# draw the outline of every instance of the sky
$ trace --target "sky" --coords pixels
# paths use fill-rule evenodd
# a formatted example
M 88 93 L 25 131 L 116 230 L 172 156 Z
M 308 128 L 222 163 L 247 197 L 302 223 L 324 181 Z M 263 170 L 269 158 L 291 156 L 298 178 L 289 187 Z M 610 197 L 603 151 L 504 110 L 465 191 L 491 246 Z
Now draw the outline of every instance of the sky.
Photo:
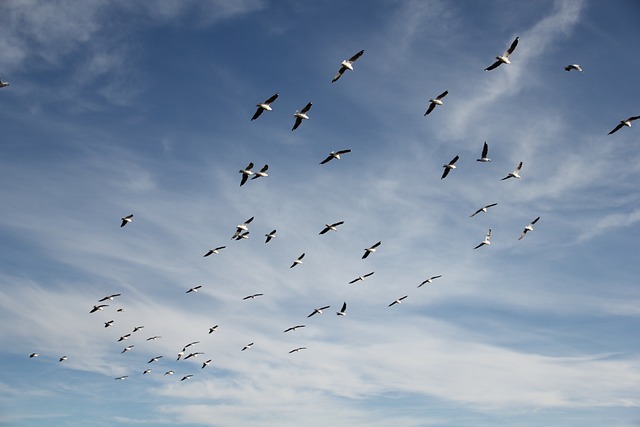
M 640 232 L 640 121 L 607 135 L 620 121 L 640 114 L 640 57 L 633 48 L 640 44 L 640 3 L 633 1 L 332 1 L 90 1 L 7 0 L 0 3 L 0 77 L 10 85 L 0 89 L 0 359 L 0 427 L 153 426 L 390 426 L 483 426 L 640 427 L 640 299 L 637 239 Z M 241 171 L 251 162 L 254 172 L 269 164 L 268 175 L 240 185 Z M 484 71 L 519 37 L 509 63 Z M 363 49 L 364 54 L 332 84 L 341 63 Z M 232 240 L 236 226 L 251 218 L 248 239 Z M 313 108 L 294 132 L 294 113 L 310 102 Z M 276 93 L 280 96 L 254 121 L 255 107 Z M 444 101 L 425 117 L 431 99 L 446 91 Z M 486 140 L 492 162 L 476 162 Z M 443 166 L 457 155 L 456 167 L 442 180 Z M 352 151 L 320 166 L 331 151 Z M 522 161 L 521 178 L 503 179 Z M 337 230 L 320 235 L 325 225 L 342 221 Z M 491 229 L 491 244 L 474 249 Z M 539 216 L 533 230 L 518 240 L 526 226 Z M 567 64 L 580 64 L 584 72 L 563 70 Z M 266 244 L 264 235 L 275 228 L 278 236 Z M 364 260 L 363 253 L 376 242 L 382 243 Z M 221 253 L 203 257 L 207 250 L 221 246 Z M 470 218 L 475 211 L 493 202 L 498 204 Z M 121 228 L 121 218 L 131 214 L 134 220 Z M 347 302 L 346 317 L 334 314 Z M 94 304 L 108 305 L 91 314 Z M 302 264 L 290 267 L 303 252 Z

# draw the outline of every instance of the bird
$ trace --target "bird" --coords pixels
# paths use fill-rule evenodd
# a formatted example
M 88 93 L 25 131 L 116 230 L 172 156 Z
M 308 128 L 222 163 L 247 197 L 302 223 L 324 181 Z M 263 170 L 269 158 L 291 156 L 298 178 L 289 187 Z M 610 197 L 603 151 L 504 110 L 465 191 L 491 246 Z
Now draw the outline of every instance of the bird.
M 502 56 L 497 56 L 496 61 L 491 65 L 484 70 L 486 71 L 490 71 L 496 68 L 502 64 L 510 64 L 509 55 L 513 53 L 519 41 L 519 37 L 516 37 L 510 46 L 504 53 Z
M 93 313 L 97 311 L 101 311 L 105 308 L 103 307 L 107 307 L 110 306 L 106 304 L 102 304 L 100 305 L 94 305 L 92 309 L 91 308 L 90 313 Z
M 390 307 L 394 305 L 399 304 L 409 296 L 405 295 L 405 296 L 399 298 L 395 300 L 387 306 Z
M 59 358 L 59 362 L 62 362 L 68 360 L 68 357 L 65 355 L 64 355 Z
M 254 163 L 250 162 L 247 166 L 246 168 L 239 170 L 239 174 L 240 172 L 242 174 L 241 179 L 240 186 L 244 185 L 246 183 L 249 176 L 253 175 L 253 173 L 251 169 L 254 167 Z
M 244 239 L 248 239 L 249 237 L 250 232 L 248 231 L 244 231 L 246 232 L 239 233 L 235 238 L 236 242 L 237 241 Z
M 294 125 L 292 129 L 292 131 L 296 130 L 300 125 L 302 122 L 302 120 L 308 120 L 309 118 L 307 114 L 307 113 L 310 109 L 312 106 L 312 102 L 309 102 L 301 111 L 297 111 L 293 114 L 296 119 Z
M 39 356 L 39 354 L 37 353 L 31 353 L 29 356 L 30 358 L 34 358 Z
M 212 359 L 207 359 L 209 360 L 204 361 L 202 365 L 201 369 L 203 369 L 207 366 L 212 362 Z
M 210 334 L 216 331 L 219 325 L 215 325 L 209 328 L 209 332 L 208 333 Z
M 300 264 L 303 264 L 302 258 L 303 259 L 305 255 L 305 253 L 302 253 L 297 259 L 293 261 L 292 265 L 289 267 L 292 268 Z
M 194 341 L 189 343 L 184 346 L 182 351 L 184 352 L 186 349 L 194 345 L 199 344 L 199 341 Z
M 150 359 L 147 363 L 151 363 L 156 362 L 161 358 L 163 357 L 161 354 L 160 356 L 156 356 Z
M 265 234 L 266 239 L 265 242 L 266 243 L 267 243 L 272 239 L 276 237 L 276 230 L 274 229 L 269 233 Z
M 251 121 L 256 120 L 265 110 L 268 111 L 272 111 L 272 109 L 270 105 L 272 103 L 278 98 L 279 94 L 277 93 L 276 93 L 262 103 L 260 103 L 256 105 L 257 109 L 253 116 L 252 115 Z
M 376 252 L 376 248 L 381 245 L 381 240 L 370 247 L 368 248 L 364 248 L 365 252 L 362 257 L 362 259 L 364 259 L 368 257 L 371 253 Z
M 331 151 L 329 155 L 322 161 L 320 162 L 320 166 L 321 165 L 325 164 L 334 159 L 340 160 L 342 158 L 339 156 L 349 153 L 353 150 L 349 149 L 345 149 L 343 150 L 335 151 Z
M 243 300 L 253 299 L 260 296 L 264 296 L 263 295 L 262 293 L 257 293 L 255 294 L 249 295 L 243 298 Z
M 143 371 L 143 375 L 147 374 L 152 372 L 152 371 L 151 369 L 147 369 Z
M 119 293 L 115 294 L 112 294 L 104 297 L 97 302 L 103 302 L 108 300 L 112 300 L 116 297 L 121 296 L 122 295 Z
M 118 339 L 118 342 L 125 340 L 128 340 L 130 338 L 131 334 L 127 334 L 122 336 Z
M 419 288 L 424 285 L 427 284 L 431 284 L 433 280 L 439 278 L 443 276 L 439 275 L 436 275 L 438 276 L 431 276 L 431 277 L 427 279 L 422 282 L 421 283 L 418 287 Z
M 323 306 L 325 307 L 315 308 L 307 317 L 309 318 L 315 315 L 316 314 L 322 314 L 323 310 L 327 309 L 331 306 Z
M 580 65 L 578 64 L 570 64 L 564 67 L 564 69 L 568 72 L 572 70 L 577 70 L 575 71 L 583 72 L 583 71 Z
M 244 351 L 248 349 L 255 344 L 252 341 L 251 343 L 247 344 L 243 347 L 241 351 Z
M 481 156 L 480 158 L 476 159 L 476 161 L 483 162 L 491 162 L 491 159 L 487 157 L 488 155 L 488 145 L 486 141 L 485 140 L 482 151 Z
M 134 328 L 132 332 L 133 333 L 137 332 L 143 329 L 145 327 L 143 326 L 138 326 L 134 327 Z
M 129 377 L 126 375 L 124 376 L 116 377 L 115 380 L 124 380 Z
M 132 350 L 135 346 L 136 345 L 130 345 L 126 347 L 122 350 L 121 354 Z
M 325 224 L 325 228 L 319 233 L 320 235 L 324 234 L 329 231 L 337 231 L 337 227 L 340 225 L 344 224 L 344 221 L 340 221 L 332 224 Z
M 290 354 L 293 353 L 303 350 L 307 349 L 305 348 L 307 347 L 300 347 L 293 349 L 290 351 L 289 352 Z
M 346 310 L 347 306 L 346 302 L 344 302 L 340 311 L 336 312 L 336 315 L 342 316 L 346 316 Z
M 633 116 L 625 120 L 621 120 L 617 126 L 607 134 L 610 135 L 616 132 L 624 126 L 631 127 L 631 122 L 640 118 L 640 116 Z
M 112 325 L 114 322 L 114 320 L 110 320 L 106 322 L 104 322 L 104 327 L 106 328 L 112 326 Z
M 349 284 L 351 284 L 355 283 L 359 281 L 363 281 L 365 278 L 370 276 L 374 274 L 374 272 L 371 272 L 364 275 L 360 276 L 350 281 Z
M 448 91 L 445 91 L 439 95 L 434 99 L 430 99 L 429 101 L 430 103 L 428 108 L 424 115 L 425 116 L 431 113 L 437 105 L 443 105 L 442 99 L 448 94 Z
M 175 360 L 179 361 L 182 357 L 184 354 L 184 348 L 183 350 L 177 353 L 177 359 Z
M 236 226 L 236 230 L 233 236 L 232 235 L 232 239 L 237 239 L 237 237 L 241 235 L 242 232 L 244 232 L 248 231 L 248 224 L 250 224 L 254 219 L 253 215 L 252 217 L 243 222 L 243 223 Z
M 169 375 L 173 375 L 174 373 L 174 371 L 172 370 L 168 370 L 170 371 L 166 371 L 164 374 L 164 376 Z
M 515 178 L 519 179 L 521 178 L 519 174 L 519 173 L 523 165 L 523 164 L 522 160 L 518 165 L 516 169 L 512 172 L 511 172 L 505 177 L 500 180 L 505 180 L 511 178 Z
M 202 285 L 198 285 L 198 286 L 193 287 L 186 291 L 186 293 L 197 292 L 198 292 L 199 289 L 202 288 Z
M 306 326 L 304 325 L 296 325 L 292 327 L 287 328 L 282 332 L 286 333 L 291 331 L 295 331 L 300 328 L 304 328 Z
M 226 248 L 226 246 L 220 246 L 213 249 L 209 249 L 208 252 L 203 255 L 203 257 L 207 257 L 213 254 L 219 254 L 222 249 Z
M 486 205 L 483 207 L 479 209 L 469 216 L 472 217 L 473 217 L 481 212 L 486 213 L 488 209 L 489 208 L 497 205 L 499 203 L 491 203 L 493 204 Z
M 186 360 L 190 358 L 194 357 L 194 358 L 201 354 L 205 354 L 202 352 L 194 352 L 192 353 L 191 353 L 184 358 L 184 360 Z
M 483 241 L 475 247 L 473 248 L 476 249 L 477 249 L 482 246 L 486 245 L 490 245 L 491 228 L 489 228 L 487 233 Z
M 10 85 L 9 82 L 3 81 L 2 80 L 0 75 L 0 88 L 6 87 Z
M 153 341 L 161 338 L 161 336 L 154 336 L 147 338 L 146 341 Z
M 534 230 L 533 225 L 537 223 L 540 218 L 541 217 L 537 217 L 529 224 L 525 227 L 522 233 L 519 237 L 518 240 L 520 240 L 529 232 Z
M 449 173 L 449 171 L 456 168 L 455 164 L 459 158 L 458 154 L 447 164 L 443 165 L 444 170 L 441 179 L 444 179 Z
M 338 80 L 346 70 L 350 70 L 353 71 L 353 64 L 359 57 L 363 55 L 364 51 L 365 50 L 362 50 L 357 53 L 347 60 L 343 60 L 341 63 L 341 67 L 333 78 L 332 83 Z
M 253 180 L 262 177 L 266 177 L 269 175 L 265 172 L 267 171 L 269 167 L 268 164 L 265 164 L 261 169 L 259 172 L 255 172 L 253 177 L 251 179 Z
M 120 312 L 124 312 L 127 311 L 123 308 L 119 308 L 115 311 Z
M 132 222 L 133 216 L 133 214 L 131 214 L 121 218 L 121 227 L 123 227 L 129 223 Z

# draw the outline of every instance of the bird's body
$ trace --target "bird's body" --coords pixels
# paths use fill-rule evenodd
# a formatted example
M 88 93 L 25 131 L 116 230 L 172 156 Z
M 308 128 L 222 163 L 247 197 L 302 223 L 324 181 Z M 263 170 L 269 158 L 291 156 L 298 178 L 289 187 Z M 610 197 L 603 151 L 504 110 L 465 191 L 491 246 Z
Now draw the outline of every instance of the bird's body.
M 443 179 L 448 175 L 451 170 L 456 168 L 455 164 L 459 158 L 458 154 L 447 164 L 443 165 L 444 170 L 441 179 Z
M 504 53 L 502 56 L 497 56 L 496 61 L 491 65 L 484 70 L 486 71 L 490 71 L 496 68 L 502 64 L 510 64 L 509 56 L 514 52 L 519 40 L 517 36 L 510 46 Z
M 486 245 L 490 245 L 491 228 L 489 228 L 484 240 L 473 249 L 477 249 L 482 246 Z
M 483 145 L 483 149 L 480 158 L 476 159 L 476 161 L 483 162 L 491 162 L 491 160 L 492 159 L 488 158 L 488 145 L 486 141 L 485 141 Z
M 362 259 L 364 259 L 368 257 L 371 253 L 376 252 L 378 246 L 380 246 L 381 242 L 381 240 L 370 247 L 364 249 L 365 251 L 362 257 Z
M 132 221 L 134 215 L 132 214 L 126 216 L 121 218 L 121 227 L 123 227 Z
M 541 218 L 539 217 L 538 217 L 531 222 L 531 223 L 526 226 L 525 227 L 523 231 L 519 237 L 518 240 L 520 240 L 529 232 L 534 230 L 533 225 L 535 225 L 538 221 Z
M 362 50 L 357 53 L 347 60 L 343 60 L 341 63 L 341 66 L 336 75 L 332 78 L 332 83 L 338 80 L 346 70 L 354 71 L 353 70 L 353 64 L 359 57 L 363 55 L 364 51 L 365 50 Z
M 442 99 L 448 94 L 448 91 L 445 91 L 439 95 L 435 98 L 434 99 L 430 99 L 429 102 L 430 103 L 428 108 L 424 115 L 425 116 L 429 114 L 433 111 L 436 106 L 441 106 L 444 104 L 443 103 Z
M 315 308 L 307 317 L 309 318 L 315 315 L 316 314 L 321 314 L 324 312 L 322 311 L 331 307 L 329 306 L 325 306 L 323 307 Z
M 522 177 L 519 174 L 523 165 L 523 164 L 522 160 L 518 165 L 516 169 L 500 180 L 505 180 L 510 178 L 514 178 L 519 179 Z
M 292 268 L 298 265 L 303 264 L 302 258 L 303 259 L 305 255 L 305 253 L 302 253 L 297 259 L 293 261 L 292 265 L 289 267 Z
M 220 246 L 212 249 L 208 249 L 210 250 L 202 256 L 204 257 L 207 257 L 213 254 L 219 254 L 221 250 L 225 248 L 227 246 Z
M 263 102 L 256 105 L 257 109 L 252 118 L 251 117 L 251 121 L 255 120 L 265 111 L 272 111 L 272 109 L 270 105 L 272 103 L 278 98 L 279 94 L 277 93 L 272 96 Z
M 325 224 L 325 228 L 319 233 L 321 235 L 326 233 L 329 231 L 337 231 L 337 228 L 338 226 L 343 224 L 344 222 L 345 221 L 341 221 L 331 224 Z
M 349 153 L 353 150 L 349 149 L 344 149 L 346 150 L 332 151 L 322 162 L 321 160 L 320 165 L 325 164 L 334 159 L 340 160 L 341 159 L 341 155 Z
M 616 132 L 624 126 L 631 127 L 631 122 L 640 118 L 640 116 L 633 116 L 625 120 L 621 120 L 617 126 L 607 134 L 610 135 Z
M 300 125 L 302 122 L 302 120 L 308 120 L 309 118 L 307 114 L 310 109 L 312 106 L 312 102 L 309 102 L 301 111 L 297 111 L 292 115 L 296 118 L 292 131 L 296 130 Z
M 491 203 L 493 204 L 486 205 L 483 207 L 479 209 L 469 216 L 472 217 L 473 217 L 478 214 L 482 212 L 482 213 L 486 213 L 489 208 L 497 205 L 499 203 Z

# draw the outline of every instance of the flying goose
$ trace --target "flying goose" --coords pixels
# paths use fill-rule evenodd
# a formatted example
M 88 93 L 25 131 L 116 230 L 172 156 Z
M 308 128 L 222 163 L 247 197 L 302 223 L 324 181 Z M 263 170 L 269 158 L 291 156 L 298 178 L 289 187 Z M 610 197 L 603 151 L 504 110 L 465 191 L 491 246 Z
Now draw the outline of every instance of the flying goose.
M 0 88 L 6 87 L 10 85 L 9 82 L 4 81 L 4 83 L 1 78 L 0 76 Z
M 147 363 L 151 363 L 156 362 L 161 358 L 164 356 L 161 355 L 159 356 L 157 356 L 150 359 Z
M 347 306 L 346 302 L 344 302 L 340 311 L 336 312 L 336 315 L 342 316 L 346 316 L 346 310 Z
M 455 164 L 459 158 L 458 154 L 447 164 L 443 165 L 444 170 L 441 179 L 444 179 L 449 173 L 449 171 L 456 168 Z
M 292 265 L 289 267 L 292 268 L 300 264 L 303 264 L 302 258 L 303 259 L 305 255 L 305 253 L 302 253 L 297 259 L 293 261 Z
M 435 278 L 436 279 L 442 277 L 442 275 L 439 275 L 435 276 L 431 276 L 431 277 L 427 279 L 422 282 L 421 283 L 418 287 L 419 288 L 426 284 L 431 284 Z
M 201 369 L 203 369 L 207 366 L 212 362 L 212 359 L 207 359 L 209 360 L 204 361 L 202 365 Z
M 90 313 L 93 313 L 97 311 L 101 311 L 104 310 L 104 307 L 108 307 L 110 305 L 105 304 L 101 304 L 99 305 L 94 305 L 92 309 L 91 308 Z
M 253 177 L 251 179 L 253 180 L 262 177 L 266 177 L 269 175 L 265 172 L 267 171 L 269 167 L 268 164 L 265 164 L 261 169 L 259 172 L 255 172 Z
M 62 362 L 68 360 L 68 357 L 65 355 L 64 355 L 59 358 L 59 362 Z
M 387 306 L 390 307 L 394 305 L 399 304 L 402 302 L 402 301 L 408 297 L 408 295 L 403 296 L 395 300 Z
M 252 118 L 251 117 L 251 121 L 256 120 L 265 110 L 268 111 L 272 111 L 272 107 L 271 109 L 270 105 L 272 103 L 278 98 L 279 94 L 277 93 L 272 96 L 263 102 L 256 105 L 257 109 Z
M 129 223 L 132 222 L 133 216 L 133 214 L 131 214 L 121 218 L 121 227 L 123 227 Z
M 511 172 L 505 177 L 500 180 L 505 180 L 511 178 L 515 178 L 519 179 L 521 178 L 519 174 L 520 171 L 523 165 L 523 164 L 522 160 L 518 165 L 516 169 L 512 172 Z
M 307 113 L 310 109 L 312 106 L 312 102 L 309 102 L 301 111 L 297 111 L 293 114 L 296 119 L 294 125 L 292 129 L 292 131 L 296 130 L 300 125 L 302 122 L 302 120 L 308 120 L 309 118 L 307 114 Z
M 341 63 L 341 67 L 333 78 L 332 83 L 338 80 L 346 70 L 350 70 L 353 71 L 353 64 L 359 57 L 363 55 L 364 51 L 365 50 L 362 50 L 357 53 L 347 60 L 343 60 Z
M 540 217 L 538 217 L 535 219 L 529 224 L 525 227 L 522 233 L 519 237 L 518 240 L 520 240 L 529 232 L 534 230 L 533 225 L 536 224 Z
M 193 357 L 194 358 L 198 356 L 199 355 L 204 354 L 204 352 L 194 352 L 192 353 L 191 353 L 184 358 L 184 360 L 186 360 Z
M 114 322 L 114 320 L 110 320 L 106 322 L 104 322 L 105 328 L 112 326 L 112 325 Z
M 232 235 L 232 239 L 237 239 L 238 235 L 239 237 L 243 231 L 248 231 L 248 224 L 249 224 L 253 221 L 254 217 L 252 215 L 252 217 L 248 219 L 243 223 L 236 226 L 236 230 L 233 236 Z
M 631 127 L 631 122 L 635 120 L 640 118 L 640 116 L 633 116 L 625 120 L 621 120 L 617 126 L 607 134 L 610 135 L 616 132 L 624 126 Z
M 130 345 L 126 347 L 122 350 L 121 354 L 132 350 L 135 346 L 136 345 Z
M 297 326 L 290 327 L 283 331 L 285 333 L 287 332 L 294 331 L 300 328 L 304 328 L 306 326 L 304 325 L 295 325 Z
M 145 327 L 141 325 L 142 326 L 138 326 L 134 327 L 134 328 L 132 332 L 133 333 L 137 332 L 143 329 Z
M 344 224 L 344 221 L 340 221 L 332 224 L 325 224 L 325 228 L 319 233 L 321 235 L 326 233 L 331 230 L 332 231 L 337 231 L 337 227 L 340 225 Z
M 305 348 L 307 347 L 300 347 L 293 349 L 290 351 L 289 352 L 290 354 L 293 353 L 303 350 L 307 349 Z
M 246 183 L 249 176 L 253 175 L 253 171 L 251 170 L 254 166 L 253 162 L 250 162 L 247 166 L 246 168 L 239 170 L 239 174 L 240 172 L 242 174 L 241 179 L 240 186 L 244 185 Z
M 583 71 L 580 65 L 578 64 L 570 64 L 564 67 L 564 69 L 568 72 L 572 70 L 577 70 L 575 71 L 583 72 Z
M 483 241 L 475 247 L 472 249 L 477 249 L 482 246 L 486 245 L 490 245 L 491 228 L 489 228 L 487 233 Z
M 118 342 L 125 340 L 128 340 L 131 336 L 131 334 L 127 334 L 122 336 L 118 339 Z
M 255 344 L 252 342 L 248 344 L 247 344 L 243 347 L 241 351 L 244 351 L 252 347 Z
M 31 358 L 39 357 L 39 354 L 37 353 L 32 353 L 28 356 Z
M 351 284 L 355 283 L 359 281 L 363 281 L 365 278 L 370 276 L 374 274 L 374 272 L 371 272 L 364 275 L 360 276 L 350 281 L 349 284 Z
M 339 156 L 349 153 L 353 150 L 349 149 L 345 149 L 343 150 L 335 151 L 331 151 L 331 152 L 324 160 L 320 162 L 320 165 L 325 164 L 334 159 L 340 160 L 342 158 Z
M 116 377 L 115 380 L 124 380 L 129 377 L 126 375 L 124 376 Z
M 486 68 L 485 67 L 485 71 L 490 71 L 496 68 L 502 64 L 510 64 L 509 55 L 513 53 L 519 41 L 519 37 L 516 37 L 510 46 L 505 52 L 502 56 L 496 56 L 496 60 L 493 64 Z
M 202 285 L 198 285 L 198 286 L 193 287 L 186 291 L 186 293 L 190 293 L 194 292 L 194 293 L 198 292 L 199 289 L 202 288 Z
M 486 205 L 483 207 L 479 209 L 469 216 L 472 217 L 473 217 L 481 212 L 486 213 L 488 209 L 489 208 L 497 205 L 499 203 L 491 203 L 493 204 Z
M 483 162 L 491 162 L 491 160 L 492 159 L 488 158 L 488 145 L 486 141 L 485 140 L 482 151 L 481 156 L 480 158 L 476 159 L 476 161 Z
M 180 381 L 184 381 L 189 379 L 194 375 L 190 374 L 188 375 L 186 375 L 182 377 Z
M 309 318 L 315 315 L 316 314 L 322 314 L 323 310 L 330 308 L 330 306 L 323 306 L 325 307 L 315 308 L 307 317 Z
M 276 237 L 276 230 L 274 229 L 269 233 L 265 234 L 266 239 L 265 242 L 266 243 L 267 243 L 272 239 Z
M 425 116 L 431 113 L 437 105 L 438 105 L 442 106 L 443 104 L 442 100 L 448 93 L 448 91 L 445 91 L 439 95 L 434 99 L 430 99 L 429 101 L 430 103 L 428 108 L 424 115 Z
M 146 339 L 146 341 L 153 341 L 161 338 L 161 336 L 156 336 L 158 335 L 154 336 L 153 336 Z
M 376 252 L 376 248 L 381 245 L 381 240 L 370 247 L 365 249 L 365 253 L 363 254 L 362 259 L 364 259 L 368 257 L 371 253 Z
M 104 297 L 97 302 L 103 302 L 108 300 L 112 300 L 116 297 L 121 296 L 122 295 L 119 293 L 115 294 L 112 294 Z
M 213 254 L 219 254 L 222 249 L 226 248 L 226 246 L 221 246 L 213 249 L 209 249 L 208 252 L 203 255 L 203 257 L 207 257 Z
M 208 333 L 210 334 L 216 331 L 219 326 L 220 325 L 215 325 L 209 328 L 209 332 Z
M 264 295 L 261 293 L 257 293 L 255 294 L 249 295 L 243 298 L 243 300 L 254 299 L 257 297 L 262 296 Z

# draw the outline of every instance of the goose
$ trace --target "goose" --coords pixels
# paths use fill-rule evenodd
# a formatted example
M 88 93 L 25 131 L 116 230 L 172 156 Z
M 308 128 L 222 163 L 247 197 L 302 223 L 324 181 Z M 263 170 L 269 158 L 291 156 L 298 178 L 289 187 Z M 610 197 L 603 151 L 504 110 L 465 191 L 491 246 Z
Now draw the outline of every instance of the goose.
M 431 276 L 431 277 L 427 279 L 422 282 L 421 283 L 418 287 L 419 288 L 426 284 L 431 284 L 435 278 L 436 279 L 442 277 L 442 275 L 439 275 L 435 276 Z
M 486 71 L 490 71 L 496 68 L 502 64 L 510 64 L 509 55 L 513 53 L 519 41 L 519 37 L 516 37 L 510 46 L 504 53 L 502 56 L 497 56 L 496 61 L 491 65 L 484 70 Z
M 28 356 L 31 358 L 39 357 L 39 354 L 37 353 L 32 353 Z
M 137 332 L 143 329 L 145 327 L 143 326 L 138 326 L 134 327 L 134 328 L 132 332 L 133 333 Z
M 130 345 L 126 347 L 122 350 L 121 354 L 125 353 L 126 352 L 130 351 L 136 346 L 134 345 Z
M 243 223 L 236 226 L 236 230 L 233 236 L 232 235 L 232 239 L 236 239 L 243 231 L 248 231 L 248 226 L 254 219 L 253 215 L 252 217 L 248 219 Z
M 284 330 L 283 332 L 286 333 L 291 331 L 295 331 L 300 328 L 304 328 L 306 326 L 304 325 L 295 325 L 297 326 L 290 327 Z
M 147 374 L 152 372 L 152 371 L 151 369 L 147 369 L 143 371 L 143 375 Z
M 319 233 L 321 235 L 326 233 L 331 230 L 332 231 L 337 231 L 337 227 L 340 225 L 344 224 L 344 221 L 340 221 L 332 224 L 325 224 L 325 228 Z
M 254 299 L 257 297 L 262 296 L 264 295 L 261 293 L 257 293 L 255 294 L 249 295 L 243 298 L 243 300 Z
M 147 363 L 152 363 L 157 362 L 160 358 L 164 357 L 161 355 L 159 356 L 157 356 L 150 359 Z
M 371 253 L 376 252 L 376 248 L 381 245 L 381 240 L 370 247 L 368 248 L 364 248 L 365 252 L 362 257 L 362 259 L 364 259 L 368 257 Z
M 374 274 L 374 272 L 371 272 L 364 275 L 360 276 L 350 281 L 349 284 L 351 284 L 355 283 L 359 281 L 364 281 L 364 279 Z
M 289 267 L 292 268 L 300 264 L 303 264 L 302 258 L 303 259 L 305 255 L 305 253 L 302 253 L 297 259 L 293 261 L 292 265 Z
M 249 231 L 245 231 L 245 232 L 238 234 L 235 238 L 236 241 L 239 241 L 244 239 L 248 239 L 249 237 L 250 232 Z
M 219 326 L 220 325 L 215 325 L 209 328 L 209 332 L 208 333 L 210 334 L 216 331 Z
M 202 365 L 201 369 L 203 369 L 207 366 L 212 362 L 212 359 L 207 359 L 209 360 L 204 361 Z
M 434 99 L 430 99 L 429 101 L 430 103 L 428 108 L 424 115 L 425 116 L 431 113 L 437 105 L 442 106 L 443 104 L 442 100 L 448 93 L 448 91 L 445 91 L 439 95 Z
M 250 162 L 247 166 L 246 168 L 239 170 L 239 174 L 240 172 L 242 174 L 241 179 L 240 186 L 244 185 L 246 183 L 249 176 L 253 175 L 252 169 L 254 166 L 253 162 Z
M 193 287 L 186 291 L 186 293 L 190 293 L 194 292 L 194 293 L 198 292 L 199 289 L 202 288 L 202 285 L 198 285 L 198 286 Z
M 475 247 L 472 249 L 477 249 L 482 246 L 486 245 L 490 245 L 491 228 L 489 228 L 484 240 L 479 244 Z
M 274 238 L 277 237 L 276 234 L 276 228 L 269 233 L 265 234 L 266 239 L 265 242 L 266 243 L 267 243 Z
M 127 311 L 123 308 L 119 308 L 115 311 L 120 312 L 124 312 Z
M 172 370 L 168 370 L 170 371 L 166 371 L 164 374 L 164 376 L 169 375 L 173 375 L 174 373 L 174 371 Z
M 179 361 L 181 359 L 184 354 L 184 350 L 181 351 L 177 353 L 177 359 L 175 360 Z
M 194 352 L 192 353 L 191 353 L 184 358 L 184 360 L 186 360 L 193 357 L 194 358 L 198 356 L 198 355 L 205 354 L 202 352 Z
M 343 150 L 335 151 L 331 151 L 329 155 L 322 161 L 320 162 L 320 166 L 321 165 L 325 164 L 334 159 L 340 160 L 342 158 L 339 156 L 349 153 L 353 150 L 349 149 L 345 149 Z
M 353 71 L 353 64 L 359 57 L 363 55 L 364 51 L 365 50 L 362 50 L 357 53 L 347 60 L 343 60 L 341 63 L 341 67 L 333 78 L 332 83 L 338 80 L 346 70 L 350 70 Z
M 108 320 L 110 321 L 104 322 L 104 327 L 107 328 L 111 326 L 114 322 L 114 320 Z
M 491 162 L 491 159 L 487 157 L 488 155 L 488 145 L 486 141 L 485 140 L 482 151 L 481 156 L 480 158 L 476 159 L 476 161 L 483 162 Z
M 299 351 L 304 350 L 307 348 L 305 347 L 300 347 L 293 349 L 290 351 L 289 350 L 289 354 L 294 353 Z
M 316 314 L 321 314 L 324 312 L 322 311 L 331 307 L 329 306 L 326 306 L 322 307 L 316 308 L 306 317 L 309 318 L 315 315 Z
M 112 294 L 104 297 L 97 302 L 103 302 L 109 300 L 113 301 L 115 297 L 118 297 L 122 295 L 119 293 L 115 294 Z
M 336 315 L 342 316 L 346 316 L 346 310 L 347 306 L 346 302 L 344 302 L 340 311 L 336 312 Z
M 640 116 L 633 116 L 625 120 L 621 120 L 617 126 L 607 134 L 610 135 L 616 132 L 624 126 L 631 127 L 631 122 L 640 118 Z
M 118 342 L 125 340 L 128 340 L 130 338 L 131 334 L 127 334 L 122 336 L 118 339 Z
M 564 69 L 568 72 L 572 70 L 577 70 L 575 71 L 583 72 L 583 71 L 580 65 L 578 64 L 570 64 L 564 67 Z
M 518 240 L 520 240 L 529 232 L 534 230 L 533 225 L 536 224 L 540 217 L 538 217 L 535 219 L 529 224 L 525 227 L 522 233 L 519 237 Z
M 272 103 L 278 98 L 279 94 L 277 93 L 272 96 L 263 102 L 256 105 L 257 109 L 253 116 L 250 121 L 252 121 L 256 120 L 265 110 L 268 111 L 272 111 L 272 107 L 271 109 L 270 105 Z
M 209 249 L 208 252 L 203 255 L 203 257 L 207 257 L 213 254 L 219 254 L 222 249 L 226 248 L 226 246 L 220 246 L 213 249 Z
M 9 82 L 4 81 L 4 83 L 1 78 L 0 76 L 0 88 L 6 87 L 10 85 Z
M 248 344 L 243 347 L 241 351 L 244 351 L 252 347 L 255 344 L 252 342 Z
M 307 114 L 307 113 L 310 109 L 312 106 L 312 102 L 309 102 L 301 111 L 297 111 L 293 114 L 296 119 L 294 125 L 292 129 L 292 131 L 296 130 L 300 125 L 302 122 L 302 120 L 308 120 L 309 118 Z
M 69 358 L 65 355 L 64 355 L 59 358 L 59 362 L 67 361 L 68 359 Z
M 522 160 L 518 165 L 516 169 L 512 172 L 511 172 L 505 177 L 500 180 L 505 180 L 510 178 L 514 178 L 519 179 L 521 178 L 519 174 L 520 171 L 523 165 L 523 164 Z
M 447 164 L 443 165 L 444 170 L 441 179 L 444 179 L 449 173 L 449 171 L 456 168 L 455 164 L 459 158 L 458 154 Z
M 253 177 L 250 179 L 254 180 L 261 177 L 266 177 L 269 175 L 265 172 L 267 171 L 269 167 L 268 164 L 265 164 L 261 169 L 259 172 L 255 172 Z
M 483 207 L 479 209 L 469 216 L 472 217 L 473 217 L 478 214 L 482 212 L 482 213 L 486 213 L 489 208 L 497 205 L 499 203 L 491 203 L 493 204 L 486 205 Z
M 161 338 L 161 336 L 154 336 L 147 338 L 146 341 L 153 341 Z
M 131 214 L 121 218 L 121 227 L 123 227 L 129 223 L 132 222 L 133 216 L 133 214 Z
M 115 380 L 124 380 L 129 377 L 126 375 L 124 376 L 116 377 Z
M 101 311 L 105 309 L 103 308 L 110 306 L 106 304 L 101 304 L 99 305 L 94 305 L 92 309 L 91 308 L 90 313 L 93 313 L 97 311 Z
M 184 352 L 186 349 L 194 345 L 199 344 L 199 341 L 194 341 L 189 343 L 184 346 L 182 351 Z
M 387 306 L 390 307 L 394 305 L 399 304 L 405 299 L 409 296 L 407 295 L 404 296 L 399 298 L 395 300 Z

